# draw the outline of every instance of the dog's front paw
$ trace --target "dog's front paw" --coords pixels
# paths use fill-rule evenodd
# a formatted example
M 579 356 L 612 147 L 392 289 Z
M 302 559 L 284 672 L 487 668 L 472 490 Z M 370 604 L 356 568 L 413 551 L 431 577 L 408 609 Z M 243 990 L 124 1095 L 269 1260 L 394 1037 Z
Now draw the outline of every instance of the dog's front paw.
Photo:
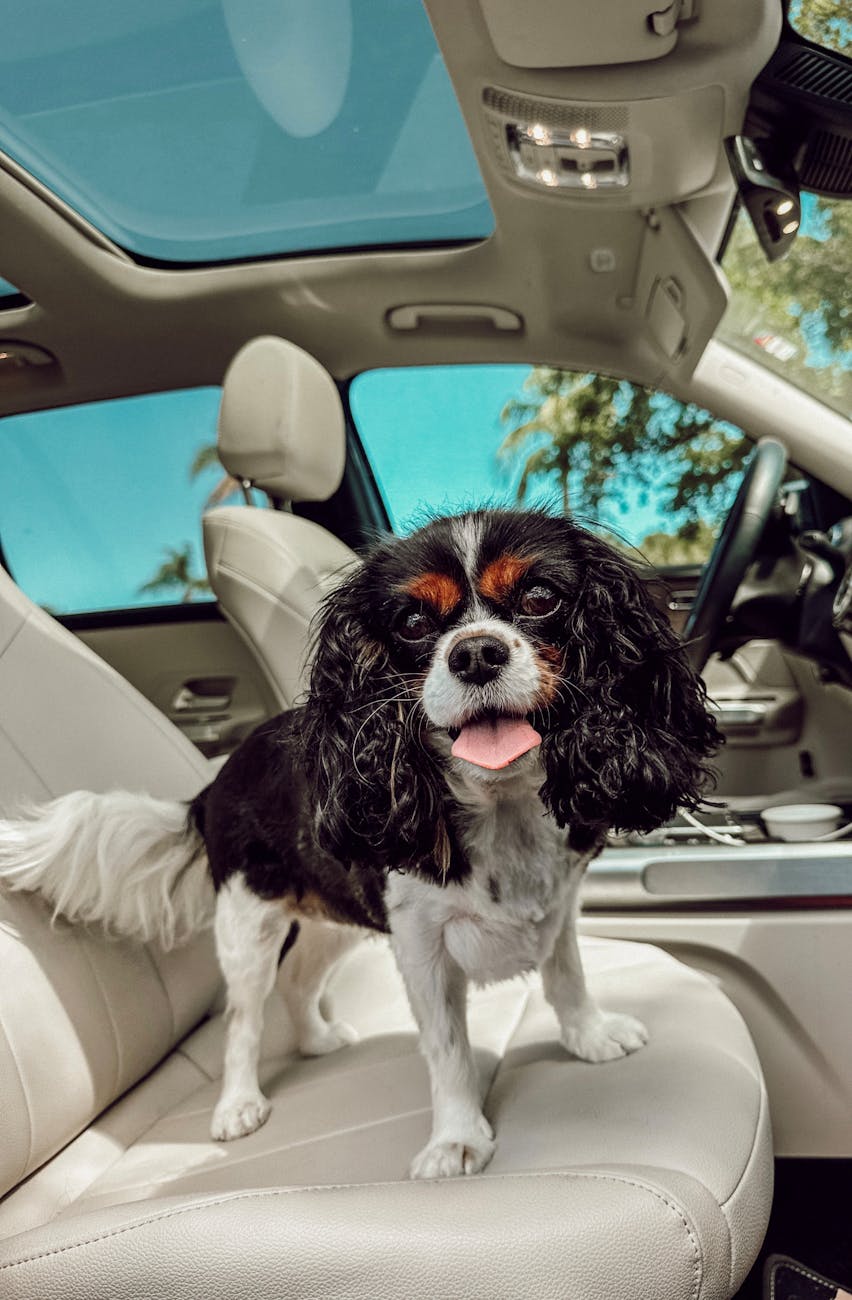
M 410 1167 L 410 1178 L 415 1179 L 429 1179 L 455 1177 L 479 1173 L 492 1158 L 496 1145 L 491 1127 L 483 1117 L 478 1127 L 469 1134 L 455 1139 L 433 1139 L 414 1159 Z
M 299 1042 L 299 1049 L 302 1055 L 309 1056 L 319 1056 L 331 1053 L 344 1046 L 352 1044 L 358 1041 L 359 1036 L 356 1030 L 350 1025 L 342 1021 L 326 1023 L 321 1027 L 302 1035 Z
M 649 1034 L 643 1023 L 631 1015 L 594 1010 L 576 1018 L 575 1022 L 565 1021 L 562 1027 L 562 1043 L 571 1054 L 586 1062 L 597 1063 L 617 1059 L 638 1050 L 648 1042 Z
M 271 1110 L 271 1103 L 259 1092 L 232 1099 L 223 1098 L 217 1105 L 214 1111 L 211 1123 L 211 1137 L 217 1141 L 229 1141 L 249 1134 L 260 1128 L 268 1118 Z

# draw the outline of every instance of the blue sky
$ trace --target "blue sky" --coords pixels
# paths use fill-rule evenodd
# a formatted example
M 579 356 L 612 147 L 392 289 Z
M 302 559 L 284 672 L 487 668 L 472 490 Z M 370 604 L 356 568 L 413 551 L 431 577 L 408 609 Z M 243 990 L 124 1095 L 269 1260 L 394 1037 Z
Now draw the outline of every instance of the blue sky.
M 214 441 L 219 389 L 209 388 L 106 402 L 12 417 L 0 421 L 0 454 L 5 471 L 0 494 L 0 537 L 13 575 L 30 597 L 58 612 L 137 606 L 176 598 L 165 593 L 157 598 L 138 590 L 163 561 L 166 546 L 192 545 L 196 572 L 202 572 L 200 520 L 210 491 L 219 477 L 215 468 L 192 480 L 188 470 L 198 447 Z M 499 414 L 508 399 L 520 392 L 529 366 L 482 366 L 370 372 L 352 384 L 352 406 L 395 525 L 408 528 L 424 510 L 445 511 L 488 502 L 512 503 L 519 471 L 499 464 L 496 452 L 504 433 Z M 635 541 L 667 522 L 658 503 L 641 503 L 637 492 L 626 515 L 613 508 L 604 518 Z
M 4 468 L 0 497 L 0 537 L 10 569 L 21 587 L 35 600 L 60 613 L 152 603 L 137 590 L 162 562 L 165 547 L 191 541 L 198 571 L 201 567 L 200 520 L 206 498 L 218 475 L 213 469 L 194 482 L 188 475 L 192 457 L 200 445 L 214 441 L 219 389 L 211 388 L 107 402 L 12 417 L 0 421 L 0 455 Z
M 372 371 L 356 377 L 349 392 L 353 414 L 394 525 L 404 531 L 417 524 L 426 512 L 454 512 L 469 506 L 514 503 L 523 458 L 508 464 L 498 458 L 497 451 L 510 426 L 503 423 L 499 415 L 508 401 L 521 393 L 531 366 L 485 366 L 433 367 Z M 627 510 L 613 504 L 602 509 L 599 522 L 616 528 L 634 543 L 666 524 L 666 512 L 660 501 L 642 501 L 640 491 L 627 491 Z M 558 495 L 552 484 L 541 484 L 527 496 L 529 505 L 557 505 Z

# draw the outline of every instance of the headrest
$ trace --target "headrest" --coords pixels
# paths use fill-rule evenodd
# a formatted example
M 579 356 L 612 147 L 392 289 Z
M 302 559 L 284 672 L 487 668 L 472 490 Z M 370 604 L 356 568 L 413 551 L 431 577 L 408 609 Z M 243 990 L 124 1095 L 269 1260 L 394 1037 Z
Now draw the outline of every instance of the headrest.
M 346 451 L 344 414 L 336 384 L 318 360 L 290 342 L 277 337 L 261 336 L 250 341 L 236 353 L 225 375 L 218 425 L 218 452 L 224 468 L 235 478 L 248 481 L 275 497 L 295 501 L 326 500 L 338 487 L 343 473 Z

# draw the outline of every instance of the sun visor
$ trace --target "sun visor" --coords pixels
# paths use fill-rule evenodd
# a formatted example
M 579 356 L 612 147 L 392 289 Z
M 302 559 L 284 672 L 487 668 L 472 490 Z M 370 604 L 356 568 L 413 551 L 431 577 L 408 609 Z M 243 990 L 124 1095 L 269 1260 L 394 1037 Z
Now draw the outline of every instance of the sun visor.
M 723 314 L 727 303 L 727 291 L 721 272 L 702 249 L 680 212 L 674 208 L 664 208 L 648 213 L 644 239 L 640 253 L 633 308 L 642 319 L 643 329 L 662 367 L 661 376 L 670 375 L 684 380 L 691 375 Z

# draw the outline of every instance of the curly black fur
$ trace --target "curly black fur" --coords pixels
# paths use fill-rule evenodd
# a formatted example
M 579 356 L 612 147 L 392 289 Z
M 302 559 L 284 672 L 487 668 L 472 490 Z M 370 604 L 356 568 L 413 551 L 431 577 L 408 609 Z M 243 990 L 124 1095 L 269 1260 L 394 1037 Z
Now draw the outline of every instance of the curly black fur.
M 313 799 L 315 835 L 321 848 L 345 862 L 371 863 L 376 870 L 404 867 L 449 881 L 462 873 L 454 832 L 446 812 L 447 790 L 439 758 L 422 743 L 422 732 L 428 723 L 418 704 L 414 676 L 391 662 L 387 628 L 382 617 L 389 597 L 384 578 L 391 566 L 392 545 L 384 544 L 366 558 L 365 565 L 332 593 L 325 603 L 317 625 L 308 699 L 302 717 L 303 764 Z
M 704 683 L 692 670 L 667 619 L 653 603 L 644 584 L 626 559 L 592 536 L 570 527 L 566 537 L 583 582 L 563 617 L 564 675 L 569 686 L 565 703 L 549 713 L 541 749 L 547 777 L 540 794 L 560 824 L 647 832 L 673 817 L 678 807 L 695 808 L 712 783 L 713 771 L 707 760 L 723 742 L 713 717 L 707 710 Z
M 569 522 L 536 512 L 489 511 L 476 513 L 481 539 L 480 567 L 505 550 L 536 555 L 537 567 L 565 596 L 558 614 L 527 635 L 561 651 L 565 687 L 560 700 L 537 717 L 546 777 L 540 795 L 559 823 L 571 827 L 572 842 L 591 841 L 608 828 L 647 831 L 671 818 L 678 806 L 695 807 L 712 779 L 707 759 L 722 741 L 712 716 L 707 713 L 703 683 L 691 670 L 674 633 L 629 562 L 603 542 Z M 364 565 L 327 599 L 318 625 L 308 701 L 302 719 L 305 772 L 313 795 L 316 837 L 324 850 L 346 861 L 415 869 L 448 881 L 463 873 L 441 759 L 423 740 L 428 724 L 419 701 L 419 687 L 431 660 L 431 644 L 414 653 L 393 636 L 394 619 L 406 581 L 427 570 L 455 573 L 462 587 L 472 558 L 459 556 L 449 521 L 437 520 L 413 536 L 380 544 L 365 559 Z M 510 622 L 510 609 L 493 611 Z M 453 625 L 455 613 L 435 635 Z

